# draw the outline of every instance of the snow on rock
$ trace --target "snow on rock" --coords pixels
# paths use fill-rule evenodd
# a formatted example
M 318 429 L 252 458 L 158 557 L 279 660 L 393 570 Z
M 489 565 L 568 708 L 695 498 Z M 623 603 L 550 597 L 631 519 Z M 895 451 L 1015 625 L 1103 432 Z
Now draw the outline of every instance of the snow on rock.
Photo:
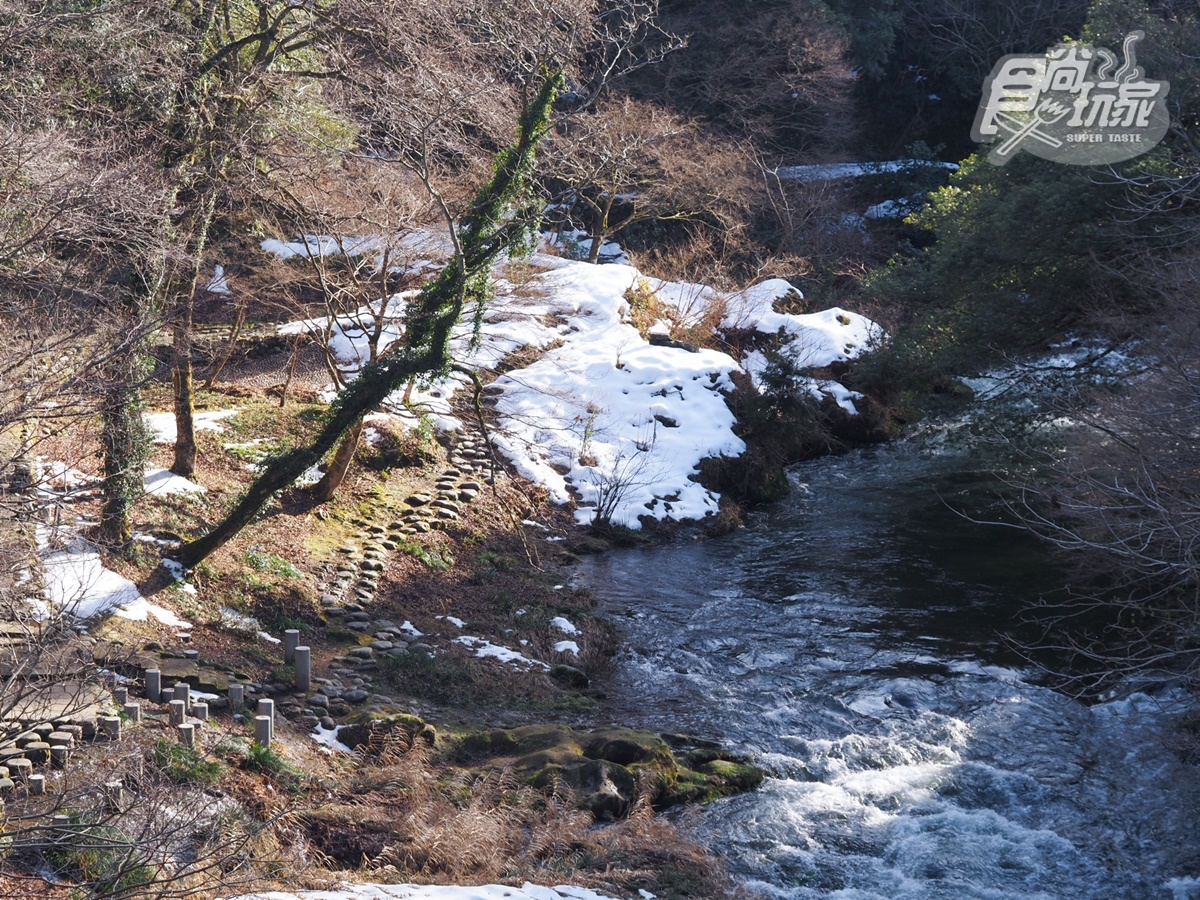
M 295 892 L 273 891 L 243 895 L 229 900 L 614 900 L 610 897 L 584 888 L 560 885 L 553 887 L 541 886 L 526 882 L 520 888 L 493 884 L 477 886 L 448 886 L 404 884 L 396 885 L 365 884 L 345 885 L 331 891 L 301 891 Z
M 325 747 L 331 752 L 353 753 L 354 751 L 348 746 L 338 740 L 338 734 L 343 726 L 337 726 L 331 729 L 327 729 L 318 725 L 316 729 L 311 733 L 311 737 L 319 744 Z
M 551 624 L 559 630 L 570 635 L 577 635 L 581 633 L 576 626 L 564 617 L 558 616 L 551 619 Z
M 104 567 L 99 552 L 82 538 L 74 538 L 66 549 L 50 550 L 47 529 L 39 527 L 39 545 L 43 548 L 42 571 L 47 603 L 39 605 L 38 611 L 45 616 L 57 611 L 83 621 L 104 613 L 131 620 L 144 621 L 151 616 L 170 627 L 185 628 L 190 625 L 165 608 L 149 602 L 142 596 L 134 583 L 118 573 Z
M 161 413 L 144 413 L 143 422 L 152 435 L 152 440 L 156 443 L 174 443 L 177 437 L 175 417 L 174 412 L 163 412 Z M 219 433 L 224 429 L 218 424 L 221 419 L 229 418 L 240 412 L 240 407 L 226 410 L 203 411 L 194 413 L 194 429 L 199 430 L 207 430 Z
M 186 478 L 174 474 L 167 469 L 147 470 L 144 481 L 144 489 L 147 494 L 155 494 L 160 495 L 197 493 L 204 492 L 206 488 Z
M 788 339 L 787 350 L 796 366 L 802 368 L 822 368 L 836 362 L 852 359 L 868 349 L 880 336 L 880 330 L 872 321 L 860 315 L 836 307 L 816 313 L 797 315 L 775 312 L 774 302 L 791 294 L 802 297 L 798 289 L 784 279 L 770 279 L 727 297 L 727 313 L 722 322 L 722 328 L 752 330 L 767 334 L 781 334 Z
M 579 656 L 579 649 L 578 644 L 574 641 L 560 641 L 553 646 L 556 653 L 570 653 L 575 656 Z

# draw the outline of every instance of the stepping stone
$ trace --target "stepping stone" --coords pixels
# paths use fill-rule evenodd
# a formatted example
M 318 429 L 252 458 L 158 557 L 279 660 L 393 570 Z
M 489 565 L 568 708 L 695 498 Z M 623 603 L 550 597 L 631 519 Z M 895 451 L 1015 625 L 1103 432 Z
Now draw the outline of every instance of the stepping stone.
M 357 689 L 347 693 L 344 698 L 347 702 L 354 703 L 360 703 L 366 700 L 370 695 L 368 691 L 361 689 Z
M 438 518 L 443 520 L 450 521 L 458 520 L 461 517 L 457 511 L 450 509 L 439 509 L 438 514 Z
M 421 494 L 417 494 L 406 498 L 404 502 L 410 506 L 417 507 L 427 504 L 432 499 L 429 495 Z
M 353 657 L 363 659 L 368 659 L 372 658 L 374 654 L 374 650 L 368 646 L 357 647 L 350 650 L 347 655 L 349 657 Z

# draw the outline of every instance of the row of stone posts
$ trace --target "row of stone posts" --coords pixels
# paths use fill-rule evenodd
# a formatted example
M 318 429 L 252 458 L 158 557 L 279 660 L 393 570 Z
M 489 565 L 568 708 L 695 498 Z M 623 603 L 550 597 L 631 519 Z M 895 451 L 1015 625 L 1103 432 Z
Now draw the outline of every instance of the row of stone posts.
M 168 703 L 170 710 L 170 724 L 177 729 L 181 742 L 193 747 L 195 740 L 195 726 L 187 721 L 189 717 L 203 721 L 208 719 L 208 705 L 203 703 L 192 703 L 189 686 L 182 682 L 169 689 L 163 689 L 160 669 L 148 669 L 144 672 L 146 699 L 156 703 Z M 284 632 L 284 661 L 295 668 L 294 684 L 297 691 L 309 692 L 312 684 L 311 647 L 299 645 L 299 629 L 289 629 Z M 255 742 L 268 747 L 274 738 L 274 700 L 259 699 L 254 719 Z M 242 684 L 231 684 L 228 689 L 228 700 L 231 711 L 241 709 L 245 702 L 245 690 Z M 140 710 L 134 710 L 130 718 L 135 721 L 140 717 Z M 120 719 L 115 717 L 117 735 L 119 739 Z M 138 704 L 129 704 L 124 708 L 129 716 L 131 707 Z M 119 689 L 125 696 L 119 698 L 123 703 L 127 696 L 125 689 Z

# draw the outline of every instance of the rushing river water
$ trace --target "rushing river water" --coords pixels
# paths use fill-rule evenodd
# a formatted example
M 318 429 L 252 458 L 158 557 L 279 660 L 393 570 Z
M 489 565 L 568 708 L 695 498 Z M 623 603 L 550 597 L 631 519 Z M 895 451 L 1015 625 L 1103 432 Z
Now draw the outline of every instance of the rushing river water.
M 585 561 L 576 583 L 590 587 L 624 636 L 610 712 L 620 722 L 717 738 L 752 757 L 771 775 L 757 792 L 713 804 L 701 818 L 707 841 L 727 857 L 736 876 L 771 898 L 1177 898 L 1200 897 L 1200 771 L 1179 761 L 1168 693 L 1086 706 L 1053 691 L 998 635 L 1016 625 L 1017 612 L 1062 581 L 1037 544 L 1016 530 L 971 524 L 956 508 L 987 516 L 988 474 L 967 456 L 930 452 L 911 442 L 798 466 L 792 472 L 796 491 L 742 530 L 720 539 L 609 553 Z

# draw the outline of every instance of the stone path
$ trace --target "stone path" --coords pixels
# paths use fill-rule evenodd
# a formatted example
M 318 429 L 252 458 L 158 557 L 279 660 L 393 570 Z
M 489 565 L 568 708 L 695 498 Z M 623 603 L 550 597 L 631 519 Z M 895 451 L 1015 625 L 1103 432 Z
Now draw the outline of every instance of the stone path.
M 459 521 L 463 505 L 471 502 L 492 480 L 490 455 L 483 440 L 467 433 L 452 433 L 448 466 L 437 478 L 435 492 L 418 492 L 406 498 L 398 515 L 387 524 L 369 523 L 341 549 L 336 574 L 326 586 L 321 602 L 327 617 L 351 630 L 372 636 L 373 640 L 332 658 L 329 676 L 313 680 L 320 685 L 316 694 L 299 703 L 285 703 L 280 706 L 286 715 L 299 715 L 302 724 L 331 728 L 349 706 L 368 702 L 385 705 L 394 703 L 390 697 L 372 692 L 372 673 L 381 657 L 433 652 L 415 628 L 373 615 L 371 610 L 388 556 L 400 548 L 400 543 Z

